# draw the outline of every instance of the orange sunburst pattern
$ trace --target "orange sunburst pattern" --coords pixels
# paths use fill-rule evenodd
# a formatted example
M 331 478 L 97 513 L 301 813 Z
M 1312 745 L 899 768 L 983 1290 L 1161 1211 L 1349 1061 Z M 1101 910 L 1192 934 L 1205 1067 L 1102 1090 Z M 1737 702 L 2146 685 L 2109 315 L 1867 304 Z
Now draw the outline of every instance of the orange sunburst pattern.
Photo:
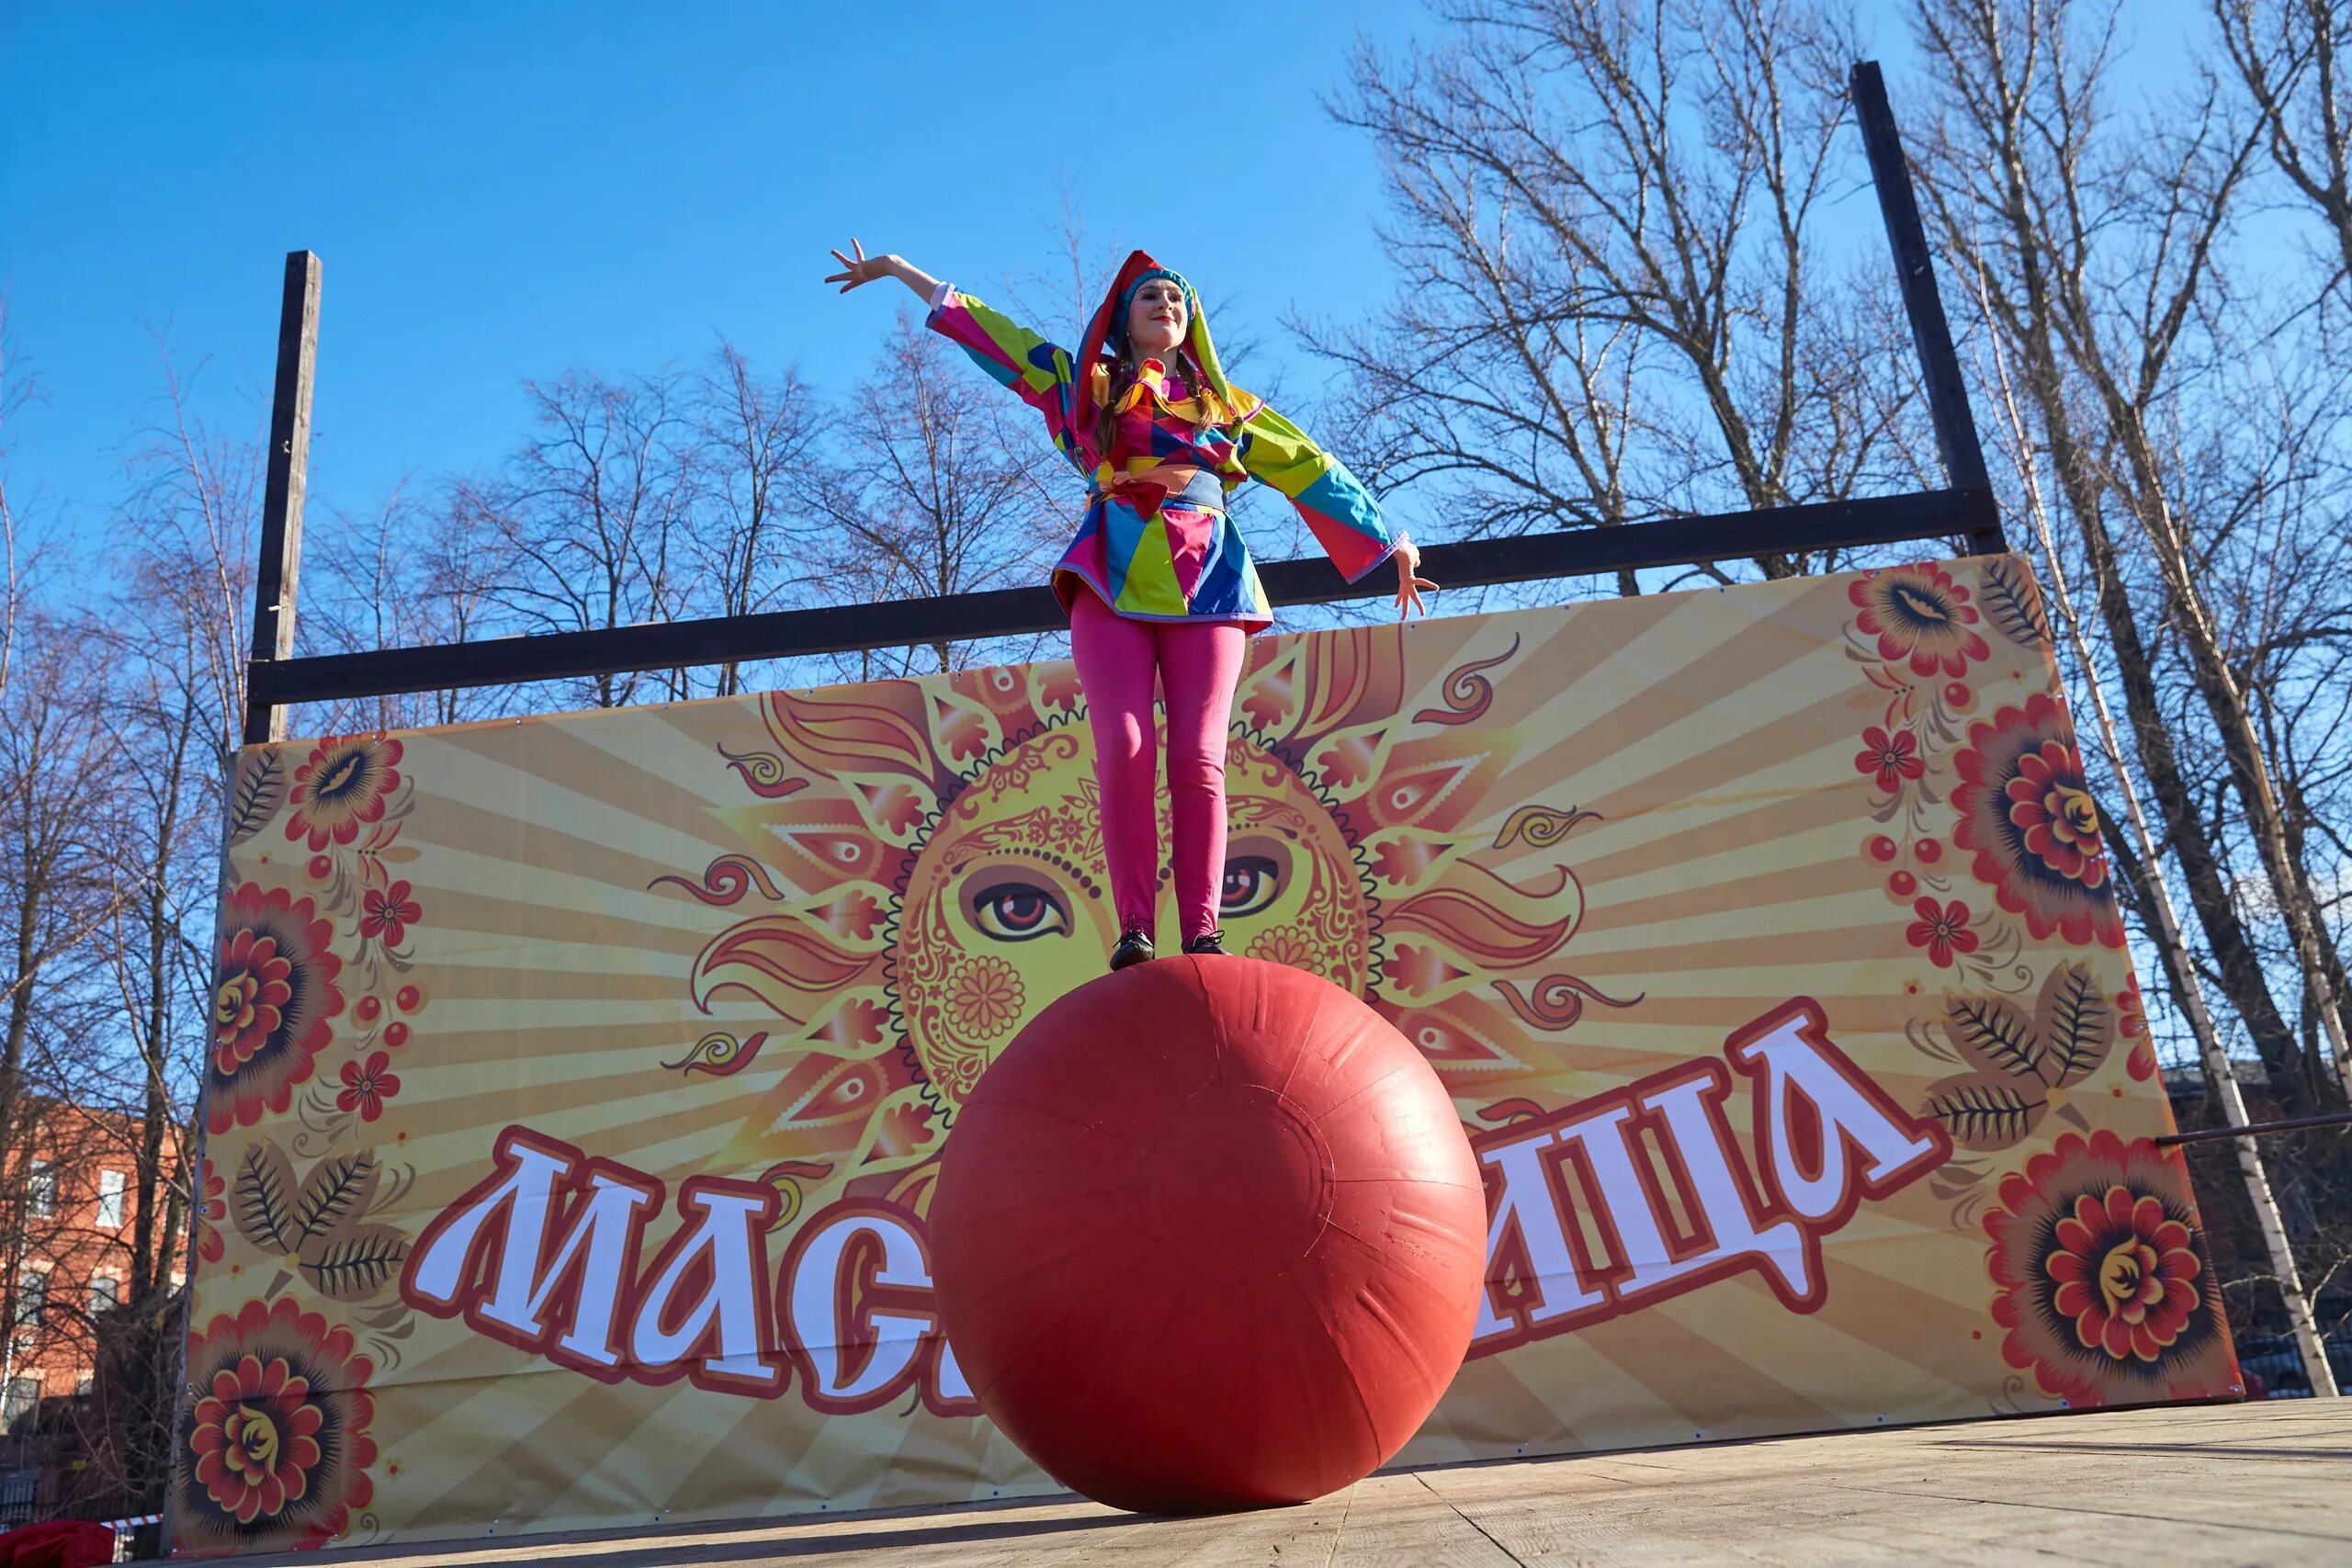
M 925 1223 L 936 1159 L 978 1078 L 1032 1015 L 1100 967 L 1113 931 L 1082 694 L 1066 664 L 249 750 L 238 761 L 208 1072 L 208 1153 L 190 1377 L 203 1380 L 175 1493 L 183 1547 L 231 1551 L 989 1497 L 1046 1483 L 978 1415 L 931 1308 Z M 1237 951 L 1318 972 L 1379 1007 L 1449 1083 L 1489 1180 L 1491 1280 L 1471 1360 L 1405 1461 L 1434 1461 L 2234 1392 L 2238 1381 L 2181 1161 L 2151 1141 L 2170 1126 L 2037 593 L 2022 562 L 2002 558 L 1557 609 L 1254 640 L 1235 708 L 1222 923 Z

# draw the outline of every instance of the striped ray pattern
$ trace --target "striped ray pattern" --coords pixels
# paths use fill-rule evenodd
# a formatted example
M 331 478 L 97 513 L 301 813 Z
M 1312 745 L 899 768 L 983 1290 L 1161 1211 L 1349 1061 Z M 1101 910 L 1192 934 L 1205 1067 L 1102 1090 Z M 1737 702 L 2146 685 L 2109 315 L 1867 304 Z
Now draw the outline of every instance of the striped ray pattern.
M 920 1269 L 850 1222 L 879 1214 L 919 1251 L 932 1172 L 969 1084 L 1031 1015 L 1098 968 L 1111 931 L 1080 694 L 1068 665 L 1033 665 L 857 686 L 250 748 L 238 761 L 208 1089 L 209 1169 L 176 1503 L 184 1550 L 248 1550 L 987 1499 L 1050 1484 L 978 1416 L 931 1333 L 898 1344 L 886 1325 L 927 1320 Z M 1498 1226 L 1489 1326 L 1403 1463 L 1549 1453 L 2236 1392 L 2238 1380 L 2181 1161 L 2151 1142 L 2171 1126 L 2031 572 L 2016 558 L 1990 558 L 1501 615 L 1255 639 L 1236 705 L 1225 927 L 1236 950 L 1317 970 L 1370 998 L 1439 1068 L 1487 1165 Z M 434 1293 L 434 1230 L 489 1190 L 512 1129 L 573 1159 L 555 1230 L 577 1215 L 590 1164 L 660 1185 L 611 1308 L 621 1365 L 594 1376 L 548 1349 L 554 1331 L 595 1316 L 548 1240 L 541 1342 L 484 1327 L 497 1258 L 470 1258 L 464 1302 Z M 628 1335 L 693 1178 L 761 1201 L 760 1390 L 643 1361 Z M 1603 1181 L 1590 1144 L 1545 1131 L 1703 1070 L 1720 1086 L 1709 1123 L 1741 1212 L 1704 1194 L 1690 1129 L 1644 1100 L 1620 1124 L 1634 1186 Z M 1827 1104 L 1819 1076 L 1777 1100 L 1731 1043 L 1803 998 L 1853 1095 Z M 822 1393 L 912 1355 L 863 1405 Z M 265 1419 L 282 1440 L 260 1468 L 229 1448 Z M 1818 1252 L 1809 1298 L 1791 1304 L 1797 1235 Z M 1838 1212 L 1809 1212 L 1806 1182 L 1842 1170 Z M 796 1270 L 837 1253 L 837 1272 L 803 1292 Z M 1699 1273 L 1653 1293 L 1637 1282 L 1669 1264 Z M 1574 1267 L 1538 1268 L 1549 1235 Z M 1740 1255 L 1741 1227 L 1781 1242 Z

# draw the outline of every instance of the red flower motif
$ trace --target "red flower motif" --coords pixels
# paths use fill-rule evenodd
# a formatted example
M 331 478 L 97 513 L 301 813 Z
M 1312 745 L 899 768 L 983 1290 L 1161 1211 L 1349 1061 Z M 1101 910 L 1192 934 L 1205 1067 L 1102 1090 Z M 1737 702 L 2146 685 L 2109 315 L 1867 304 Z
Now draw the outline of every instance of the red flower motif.
M 410 897 L 411 885 L 405 880 L 392 882 L 388 888 L 368 891 L 363 897 L 363 915 L 359 926 L 362 936 L 381 941 L 390 946 L 397 946 L 404 937 L 406 925 L 421 921 L 423 912 L 419 904 Z
M 228 1221 L 224 1179 L 217 1173 L 209 1156 L 200 1162 L 200 1192 L 198 1247 L 199 1258 L 204 1263 L 218 1263 L 224 1254 L 225 1243 L 220 1227 Z
M 1883 728 L 1872 726 L 1863 731 L 1864 750 L 1855 757 L 1856 771 L 1867 774 L 1875 773 L 1878 789 L 1886 793 L 1895 790 L 1903 781 L 1923 778 L 1928 764 L 1919 752 L 1916 735 L 1909 729 L 1896 730 L 1892 736 Z
M 1422 839 L 1385 839 L 1374 849 L 1373 858 L 1374 872 L 1384 879 L 1397 886 L 1409 886 L 1419 880 L 1449 846 Z
M 209 1101 L 208 1126 L 214 1134 L 259 1121 L 265 1111 L 282 1113 L 290 1103 L 293 1089 L 312 1077 L 315 1057 L 333 1039 L 329 1021 L 341 1013 L 345 998 L 335 984 L 342 963 L 331 951 L 332 924 L 318 917 L 312 899 L 245 883 L 231 895 L 222 910 L 222 938 L 217 953 L 211 1037 L 207 1059 Z
M 1395 959 L 1384 969 L 1384 977 L 1394 983 L 1402 993 L 1425 999 L 1452 981 L 1466 977 L 1468 972 L 1448 962 L 1442 953 L 1430 946 L 1401 942 L 1396 947 Z M 1253 947 L 1252 956 L 1261 956 Z
M 2155 1071 L 2154 1055 L 2148 1038 L 2143 999 L 2136 975 L 2132 978 L 2124 990 L 2115 997 L 2119 1033 L 2129 1044 L 2125 1060 L 2127 1071 L 2135 1081 L 2146 1081 Z
M 363 1064 L 346 1061 L 339 1071 L 345 1088 L 336 1094 L 336 1107 L 345 1113 L 357 1111 L 363 1122 L 372 1122 L 381 1117 L 384 1102 L 399 1093 L 401 1079 L 389 1070 L 390 1059 L 386 1051 L 372 1052 Z
M 2114 998 L 2119 1016 L 2119 1032 L 2124 1039 L 2137 1039 L 2146 1033 L 2144 999 L 2135 973 L 2131 978 L 2125 989 Z
M 1999 908 L 2023 917 L 2036 941 L 2056 934 L 2071 944 L 2123 945 L 2122 922 L 2098 837 L 2098 815 L 2086 785 L 2074 734 L 2063 707 L 2046 694 L 2035 694 L 2020 707 L 2002 707 L 1992 719 L 1971 725 L 1968 745 L 1954 759 L 1961 782 L 1952 794 L 1958 821 L 1951 839 L 1959 849 L 1974 852 L 1971 874 L 1993 888 Z
M 293 998 L 293 962 L 278 951 L 275 936 L 247 929 L 237 931 L 223 951 L 215 994 L 213 1029 L 214 1060 L 222 1072 L 232 1072 L 254 1055 L 283 1024 L 285 1005 Z
M 882 906 L 869 895 L 862 891 L 853 890 L 822 906 L 813 912 L 831 929 L 842 936 L 862 942 L 869 939 L 883 919 Z
M 1293 701 L 1292 685 L 1289 674 L 1265 674 L 1254 682 L 1239 705 L 1250 724 L 1260 730 L 1271 732 L 1290 712 Z
M 1955 900 L 1948 906 L 1939 905 L 1934 898 L 1922 897 L 1914 904 L 1917 920 L 1907 928 L 1906 936 L 1911 945 L 1927 948 L 1931 960 L 1938 967 L 1951 967 L 1955 954 L 1973 952 L 1979 945 L 1979 936 L 1968 928 L 1971 914 L 1965 903 Z
M 2167 1215 L 2160 1200 L 2116 1184 L 2098 1196 L 2086 1193 L 2076 1198 L 2072 1213 L 2057 1224 L 2054 1249 L 2044 1258 L 2048 1277 L 2059 1284 L 2051 1305 L 2073 1322 L 2077 1343 L 2120 1359 L 2127 1354 L 2149 1363 L 2180 1337 L 2201 1296 L 2195 1281 L 2201 1269 L 2188 1224 Z
M 1082 698 L 1082 686 L 1076 675 L 1074 665 L 1063 663 L 1048 666 L 1040 678 L 1041 697 L 1046 706 L 1059 709 L 1066 713 L 1074 713 Z
M 1988 659 L 1990 649 L 1974 628 L 1980 618 L 1968 589 L 1959 585 L 1946 569 L 1929 562 L 1867 573 L 1849 584 L 1849 602 L 1860 609 L 1857 629 L 1878 639 L 1879 657 L 1892 663 L 1907 660 L 1914 674 L 1962 676 L 1970 661 Z
M 288 798 L 294 808 L 285 831 L 288 840 L 306 840 L 311 852 L 324 851 L 330 842 L 347 845 L 355 841 L 362 826 L 381 820 L 389 795 L 398 789 L 401 779 L 396 766 L 403 752 L 399 739 L 327 737 L 313 749 L 307 762 L 296 770 Z
M 956 1023 L 967 1039 L 989 1041 L 1006 1032 L 1020 1015 L 1024 1002 L 1024 987 L 1018 969 L 1001 958 L 989 956 L 970 960 L 958 967 L 949 982 L 949 1004 Z
M 188 1376 L 197 1393 L 181 1419 L 175 1485 L 182 1540 L 201 1550 L 246 1551 L 321 1546 L 345 1533 L 351 1515 L 374 1500 L 367 1469 L 378 1457 L 368 1428 L 374 1415 L 369 1359 L 355 1354 L 353 1336 L 285 1297 L 273 1304 L 250 1301 L 234 1316 L 220 1315 L 189 1342 Z
M 2110 1131 L 2086 1138 L 2071 1132 L 2000 1184 L 1997 1207 L 1985 1217 L 1995 1320 L 2009 1331 L 2002 1348 L 2008 1364 L 2033 1372 L 2044 1391 L 2079 1404 L 2165 1396 L 2187 1398 L 2219 1394 L 2241 1380 L 2205 1280 L 2183 1165 L 2143 1138 L 2127 1145 Z
M 921 1147 L 934 1117 L 932 1107 L 908 1102 L 895 1105 L 883 1116 L 875 1149 L 868 1159 L 899 1156 L 912 1153 Z

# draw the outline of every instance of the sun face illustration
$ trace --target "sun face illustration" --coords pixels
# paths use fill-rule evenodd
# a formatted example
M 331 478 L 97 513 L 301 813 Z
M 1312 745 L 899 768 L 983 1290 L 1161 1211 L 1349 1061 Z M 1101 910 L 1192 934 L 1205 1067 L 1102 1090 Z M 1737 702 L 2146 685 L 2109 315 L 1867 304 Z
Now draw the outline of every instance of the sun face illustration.
M 692 969 L 693 1001 L 743 1026 L 711 1032 L 671 1070 L 745 1079 L 745 1116 L 724 1153 L 729 1168 L 765 1173 L 787 1197 L 780 1224 L 813 1201 L 853 1192 L 923 1206 L 932 1159 L 988 1064 L 1048 1003 L 1098 974 L 1115 937 L 1083 695 L 1068 664 L 998 668 L 764 699 L 757 744 L 722 750 L 747 799 L 720 812 L 741 851 L 718 857 L 700 875 L 660 878 L 707 905 L 753 908 L 707 943 Z M 1424 1052 L 1462 1100 L 1506 1100 L 1557 1067 L 1556 1042 L 1589 1004 L 1625 1006 L 1556 967 L 1585 914 L 1580 884 L 1555 848 L 1589 813 L 1498 796 L 1520 736 L 1501 716 L 1487 671 L 1513 661 L 1518 643 L 1409 689 L 1401 631 L 1388 626 L 1256 640 L 1237 698 L 1227 758 L 1228 836 L 1218 916 L 1231 951 L 1309 970 L 1371 1001 Z M 1172 894 L 1162 872 L 1160 929 L 1173 927 Z

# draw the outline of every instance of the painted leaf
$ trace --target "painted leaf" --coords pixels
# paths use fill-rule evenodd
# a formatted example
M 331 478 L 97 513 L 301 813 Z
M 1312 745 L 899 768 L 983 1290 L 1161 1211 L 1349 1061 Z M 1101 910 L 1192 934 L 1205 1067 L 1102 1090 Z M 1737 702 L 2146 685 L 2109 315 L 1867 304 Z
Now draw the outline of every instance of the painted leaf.
M 237 760 L 230 791 L 229 807 L 230 842 L 233 845 L 252 838 L 277 814 L 286 797 L 286 770 L 278 747 L 259 747 L 247 750 Z
M 2000 998 L 1981 995 L 1946 993 L 1943 1026 L 1946 1037 L 1968 1064 L 1987 1076 L 2031 1079 L 2038 1085 L 2043 1082 L 2041 1061 L 2043 1051 L 2032 1021 L 2016 1006 Z
M 305 1279 L 322 1294 L 331 1300 L 345 1302 L 363 1299 L 379 1293 L 396 1278 L 408 1255 L 408 1240 L 395 1228 L 380 1224 L 356 1224 L 305 1247 L 299 1260 Z
M 2036 586 L 2023 564 L 2013 558 L 1996 557 L 1988 561 L 1984 570 L 1980 600 L 1992 624 L 2011 642 L 2030 649 L 2047 645 L 2051 640 L 2050 629 Z
M 282 1150 L 268 1142 L 257 1140 L 241 1153 L 231 1196 L 232 1217 L 239 1234 L 250 1244 L 266 1252 L 280 1255 L 294 1252 L 300 1241 L 300 1227 L 296 1218 L 297 1187 L 290 1161 Z
M 2045 981 L 2037 1002 L 2034 1028 L 2043 1049 L 2040 1066 L 2053 1088 L 2067 1088 L 2089 1077 L 2104 1062 L 2116 1038 L 2117 1016 L 2086 964 L 2076 960 L 2058 964 Z
M 1983 1152 L 2007 1148 L 2029 1136 L 2049 1106 L 2037 1082 L 2028 1085 L 1971 1074 L 1942 1080 L 1929 1089 L 1924 1107 L 1926 1113 L 1942 1124 L 1957 1147 Z
M 351 1154 L 326 1157 L 313 1167 L 297 1199 L 295 1212 L 296 1235 L 305 1246 L 348 1233 L 369 1203 L 380 1179 L 381 1169 L 371 1151 L 360 1150 Z

